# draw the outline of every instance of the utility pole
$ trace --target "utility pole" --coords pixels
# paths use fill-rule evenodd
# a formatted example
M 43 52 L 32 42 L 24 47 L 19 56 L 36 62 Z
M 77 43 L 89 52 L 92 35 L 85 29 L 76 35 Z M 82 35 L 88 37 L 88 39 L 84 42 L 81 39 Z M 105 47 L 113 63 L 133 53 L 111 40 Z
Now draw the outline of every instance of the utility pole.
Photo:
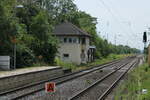
M 115 45 L 118 45 L 116 44 L 117 42 L 117 36 L 116 33 L 114 39 Z
M 150 67 L 150 45 L 149 43 L 148 50 L 148 64 Z
M 107 23 L 107 41 L 109 41 L 109 32 L 108 34 L 109 30 L 108 32 L 109 28 L 109 20 Z
M 16 55 L 17 51 L 16 47 L 17 43 L 16 36 L 15 37 L 12 41 L 14 44 L 14 63 L 13 61 L 14 65 L 13 68 L 16 69 Z M 16 14 L 16 9 L 23 8 L 25 6 L 21 5 L 17 5 L 15 8 L 15 12 Z
M 14 69 L 16 69 L 16 43 L 15 41 L 14 48 Z
M 147 39 L 147 32 L 144 32 L 143 35 L 143 39 L 144 47 L 144 51 L 146 49 Z
M 107 41 L 109 41 L 108 34 L 107 32 Z
M 143 34 L 143 38 L 144 48 L 144 52 L 146 55 L 146 50 L 147 38 L 147 32 L 144 32 Z M 148 53 L 148 63 L 150 67 L 150 43 L 148 46 L 148 51 L 147 49 Z
M 129 42 L 127 39 L 127 47 L 129 43 Z

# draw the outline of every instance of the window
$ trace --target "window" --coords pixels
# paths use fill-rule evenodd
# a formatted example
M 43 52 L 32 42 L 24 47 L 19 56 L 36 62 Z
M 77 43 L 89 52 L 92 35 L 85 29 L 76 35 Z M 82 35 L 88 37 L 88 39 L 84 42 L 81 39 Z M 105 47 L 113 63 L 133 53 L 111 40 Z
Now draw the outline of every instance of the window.
M 67 38 L 64 38 L 64 43 L 67 43 Z
M 68 58 L 69 56 L 69 54 L 63 54 L 63 57 Z
M 73 43 L 77 43 L 77 38 L 74 38 L 73 41 Z
M 72 43 L 72 38 L 69 38 L 69 43 Z
M 59 37 L 59 42 L 62 43 L 63 43 L 63 38 Z
M 78 41 L 79 41 L 79 45 L 81 41 L 80 37 Z
M 86 39 L 84 38 L 82 38 L 82 44 L 86 44 Z

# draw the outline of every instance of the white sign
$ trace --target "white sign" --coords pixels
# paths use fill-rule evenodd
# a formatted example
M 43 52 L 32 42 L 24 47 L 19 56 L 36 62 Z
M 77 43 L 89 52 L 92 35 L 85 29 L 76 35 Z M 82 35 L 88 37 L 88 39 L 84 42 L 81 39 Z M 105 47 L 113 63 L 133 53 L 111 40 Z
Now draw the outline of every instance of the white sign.
M 147 89 L 142 89 L 142 94 L 147 94 Z
M 6 70 L 10 70 L 10 56 L 0 56 L 0 69 Z

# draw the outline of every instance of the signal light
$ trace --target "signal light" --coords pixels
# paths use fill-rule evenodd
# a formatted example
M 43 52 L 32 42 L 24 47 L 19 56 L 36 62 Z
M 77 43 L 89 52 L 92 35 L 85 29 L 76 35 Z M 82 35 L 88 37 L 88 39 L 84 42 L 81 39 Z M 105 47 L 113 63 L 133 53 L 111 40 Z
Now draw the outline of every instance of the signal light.
M 144 32 L 143 37 L 143 42 L 147 42 L 147 34 L 148 33 Z

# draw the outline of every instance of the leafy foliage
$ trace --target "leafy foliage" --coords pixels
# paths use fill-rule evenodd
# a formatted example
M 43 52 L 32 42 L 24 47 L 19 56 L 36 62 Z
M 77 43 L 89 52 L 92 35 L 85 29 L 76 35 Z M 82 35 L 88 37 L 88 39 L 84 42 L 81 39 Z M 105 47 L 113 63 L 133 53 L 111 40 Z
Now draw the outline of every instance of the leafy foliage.
M 127 46 L 115 46 L 107 41 L 108 40 L 103 40 L 99 35 L 96 30 L 97 19 L 93 17 L 85 12 L 79 11 L 76 6 L 73 2 L 73 0 L 0 0 L 0 31 L 1 29 L 0 36 L 0 44 L 1 46 L 0 51 L 0 55 L 11 55 L 13 58 L 14 46 L 16 43 L 17 47 L 17 67 L 30 66 L 37 62 L 41 61 L 46 63 L 48 64 L 52 64 L 54 63 L 54 59 L 56 55 L 58 47 L 58 42 L 56 38 L 52 36 L 52 32 L 55 25 L 67 20 L 71 22 L 87 32 L 92 36 L 91 41 L 91 45 L 95 45 L 96 47 L 96 54 L 95 54 L 97 58 L 107 57 L 109 54 L 114 53 L 118 54 L 138 52 L 138 50 L 137 49 L 133 49 Z M 17 5 L 21 5 L 20 4 L 24 6 L 22 8 L 18 8 Z
M 150 68 L 148 64 L 147 63 L 143 63 L 145 64 L 141 65 L 130 72 L 128 75 L 126 82 L 122 84 L 117 88 L 117 92 L 115 94 L 115 100 L 119 100 L 121 99 L 126 100 L 128 97 L 128 100 L 149 100 L 150 96 L 150 84 L 149 86 L 150 81 L 149 76 L 150 72 Z M 143 89 L 146 89 L 147 91 L 148 92 L 143 92 Z
M 16 24 L 16 18 L 13 16 L 15 15 L 10 13 L 14 11 L 10 9 L 7 8 L 9 8 L 14 4 L 14 0 L 11 1 L 11 5 L 10 3 L 9 5 L 10 2 L 7 2 L 7 3 L 1 0 L 0 3 L 0 14 L 1 12 L 0 17 L 0 31 L 1 29 L 0 36 L 1 34 L 0 39 L 0 44 L 1 46 L 0 51 L 1 55 L 10 54 L 12 46 L 12 44 L 11 46 L 13 40 L 14 40 L 17 33 L 18 33 L 17 28 L 18 24 Z
M 58 42 L 57 41 L 54 37 L 51 36 L 52 26 L 53 25 L 50 25 L 48 17 L 49 16 L 47 12 L 42 9 L 40 9 L 38 5 L 32 4 L 34 5 L 25 5 L 23 9 L 19 10 L 17 13 L 18 16 L 20 20 L 20 23 L 25 25 L 26 27 L 26 33 L 23 35 L 26 36 L 22 38 L 22 41 L 28 45 L 29 49 L 33 51 L 37 62 L 40 61 L 44 61 L 46 63 L 52 64 L 56 55 L 58 46 L 57 45 Z M 29 15 L 26 17 L 24 17 L 24 15 Z M 39 56 L 40 58 L 42 60 L 39 60 Z M 24 13 L 22 13 L 22 10 L 23 10 Z
M 17 56 L 17 61 L 16 59 L 17 63 L 16 61 L 17 66 L 21 67 L 26 66 L 31 66 L 34 62 L 35 64 L 35 56 L 31 49 L 30 50 L 27 46 L 20 44 L 18 44 L 17 47 L 17 54 L 16 52 Z

